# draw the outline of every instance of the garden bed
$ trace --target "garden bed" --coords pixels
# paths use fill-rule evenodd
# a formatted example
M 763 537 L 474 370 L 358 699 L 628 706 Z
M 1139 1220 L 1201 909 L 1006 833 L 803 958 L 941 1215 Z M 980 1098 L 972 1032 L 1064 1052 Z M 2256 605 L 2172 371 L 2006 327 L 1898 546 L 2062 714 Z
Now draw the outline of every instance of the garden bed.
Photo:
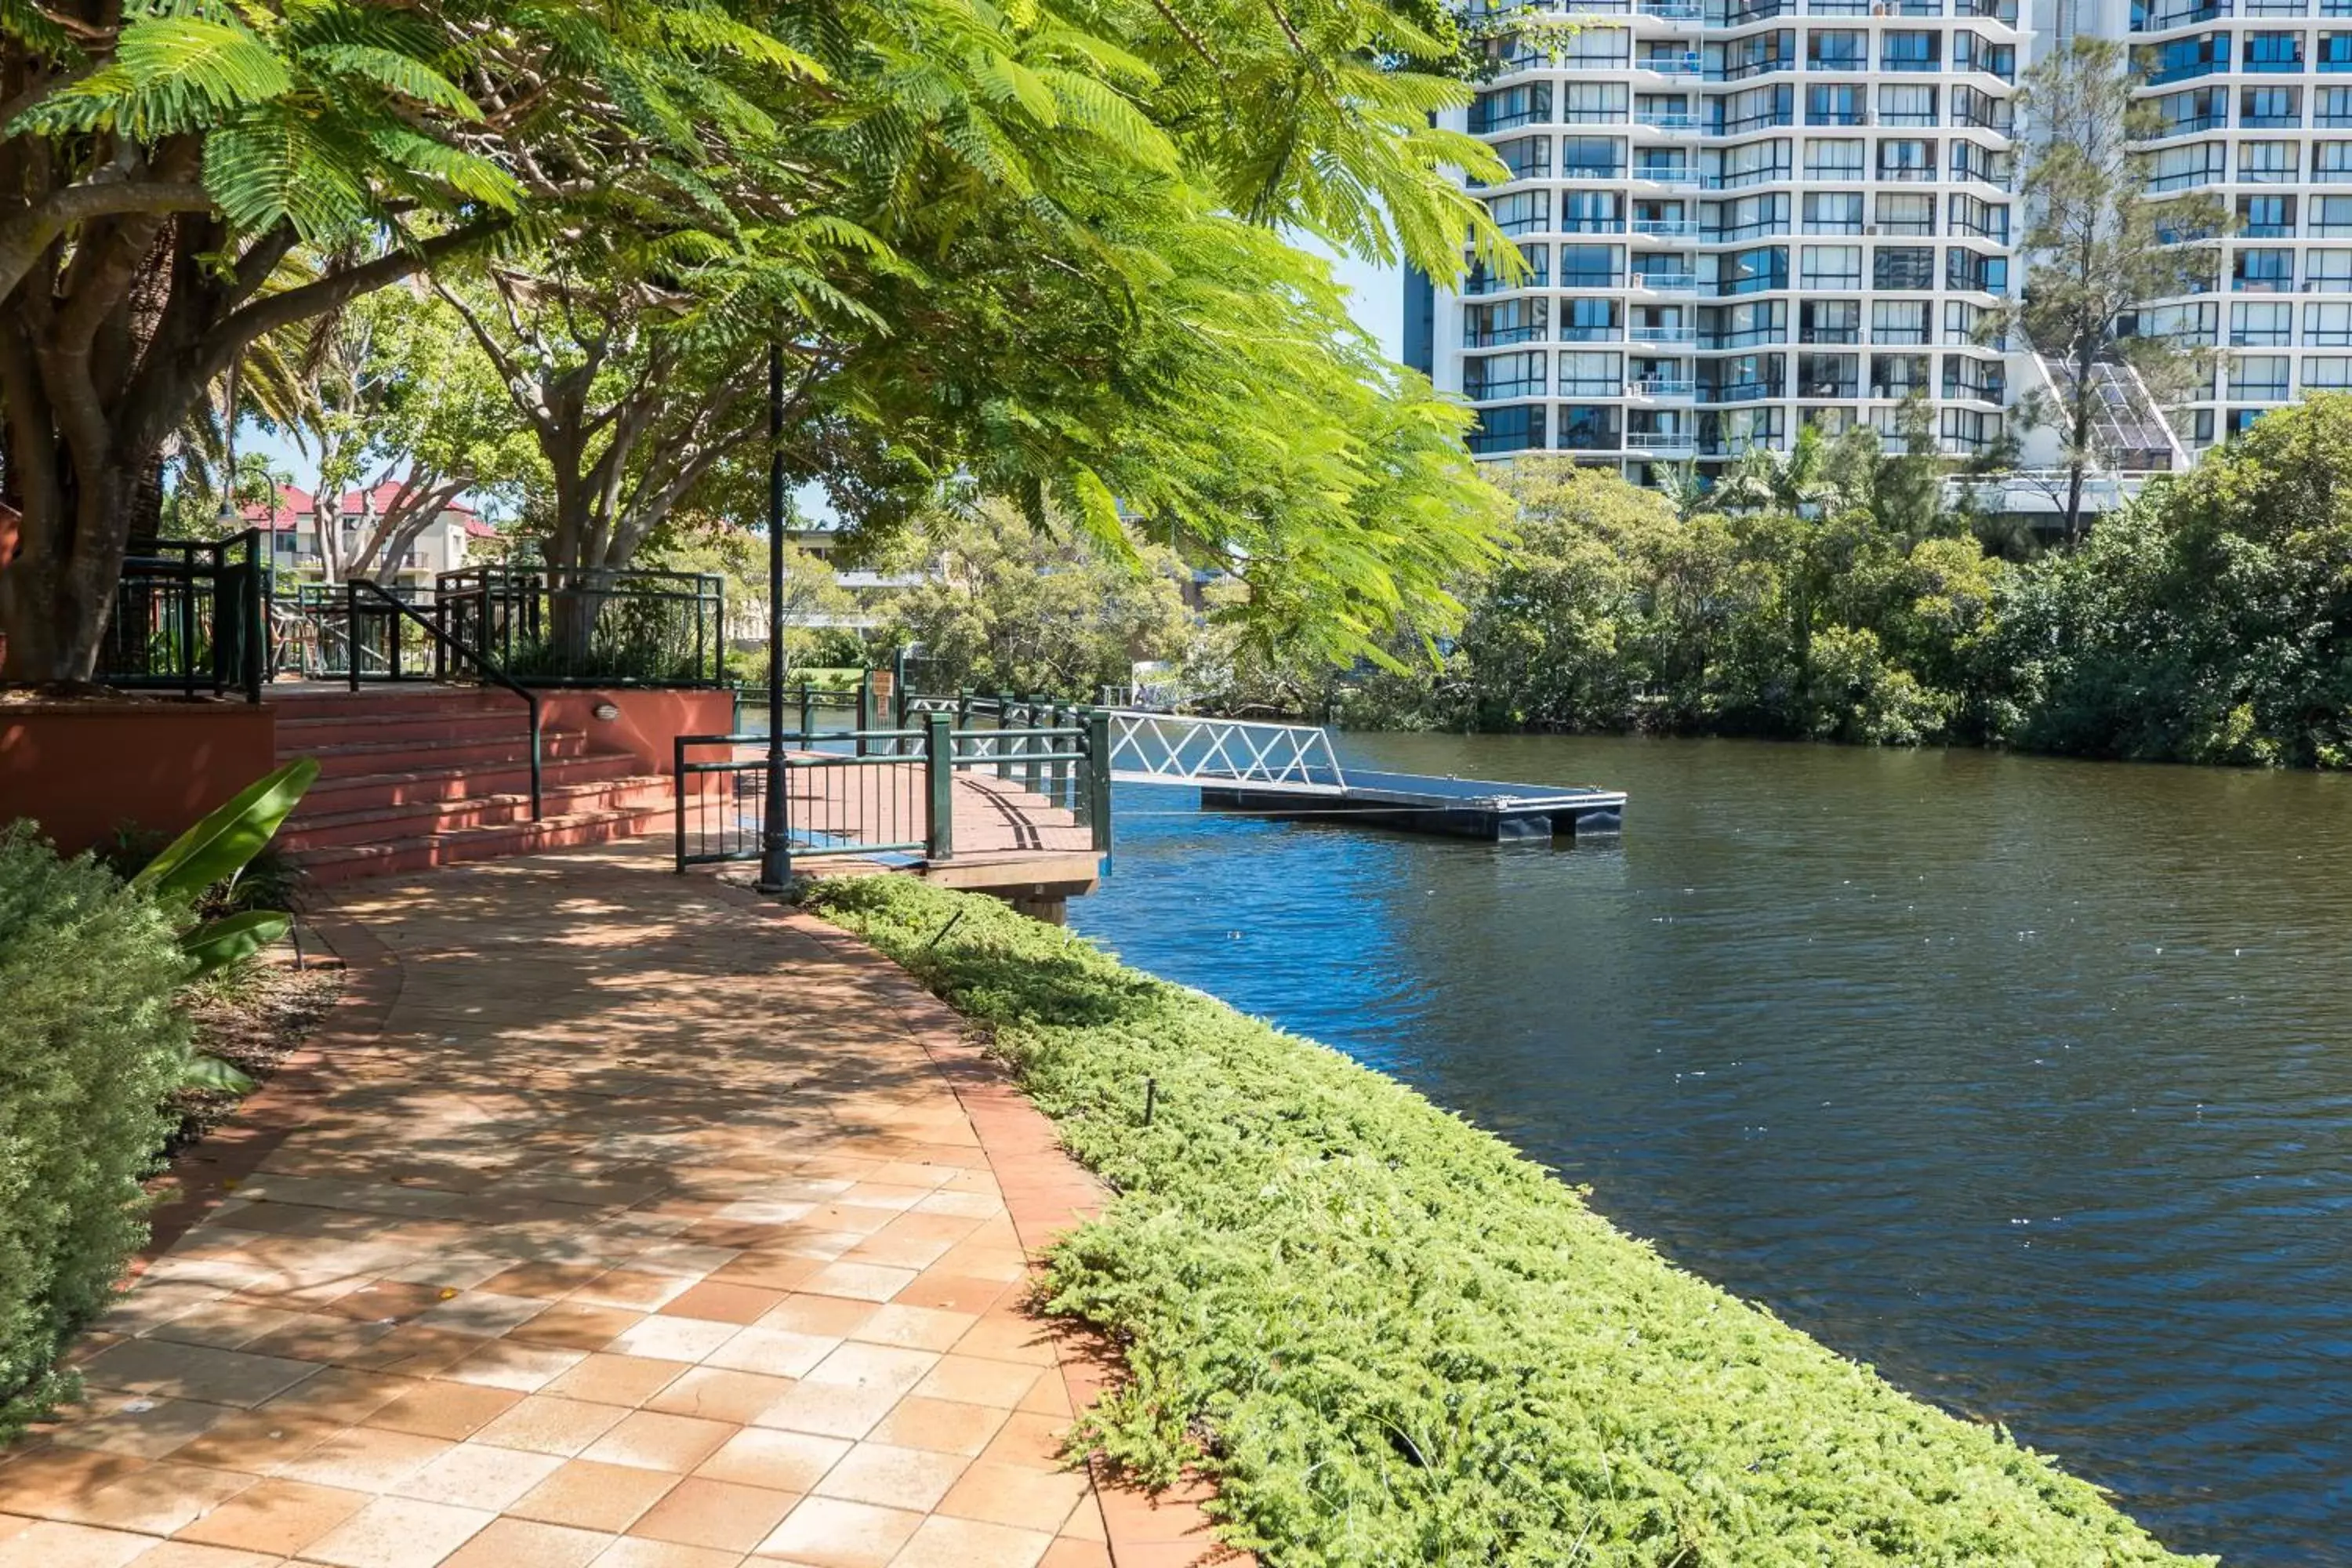
M 819 883 L 812 906 L 871 942 L 984 1029 L 1075 1154 L 1118 1194 L 1108 1208 L 1055 1248 L 1042 1290 L 1046 1310 L 1100 1328 L 1123 1350 L 1129 1375 L 1079 1434 L 1139 1479 L 1165 1482 L 1196 1463 L 1215 1479 L 1227 1538 L 1274 1564 L 1812 1564 L 2147 1563 L 2179 1562 L 2089 1486 L 1990 1426 L 1948 1415 L 1665 1259 L 1591 1212 L 1575 1188 L 1399 1083 L 1190 990 L 1127 968 L 1083 940 L 981 898 L 894 877 Z
M 310 963 L 297 969 L 289 948 L 266 954 L 240 969 L 198 984 L 187 994 L 185 1009 L 194 1026 L 195 1047 L 229 1064 L 261 1087 L 289 1055 L 300 1048 L 315 1033 L 341 992 L 343 974 L 340 963 Z M 233 1116 L 249 1090 L 239 1092 L 188 1088 L 176 1093 L 172 1104 L 182 1119 L 162 1155 L 167 1163 Z

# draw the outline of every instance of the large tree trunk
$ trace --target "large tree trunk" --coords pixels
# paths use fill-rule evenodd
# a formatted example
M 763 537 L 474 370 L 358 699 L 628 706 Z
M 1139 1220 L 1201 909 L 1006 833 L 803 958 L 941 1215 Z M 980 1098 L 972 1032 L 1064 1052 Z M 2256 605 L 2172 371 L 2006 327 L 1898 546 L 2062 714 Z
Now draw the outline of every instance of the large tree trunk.
M 5 637 L 5 679 L 33 682 L 81 682 L 95 679 L 129 538 L 140 513 L 141 466 L 115 465 L 85 482 L 61 451 L 18 455 L 12 463 L 23 486 L 17 554 L 0 574 L 0 633 Z M 27 472 L 46 455 L 54 458 L 45 482 L 32 482 Z

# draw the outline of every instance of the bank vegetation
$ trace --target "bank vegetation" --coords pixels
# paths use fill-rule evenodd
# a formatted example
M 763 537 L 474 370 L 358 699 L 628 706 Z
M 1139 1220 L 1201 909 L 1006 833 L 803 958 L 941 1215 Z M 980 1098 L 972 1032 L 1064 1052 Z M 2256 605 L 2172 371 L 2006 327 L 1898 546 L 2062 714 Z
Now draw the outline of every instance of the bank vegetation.
M 1132 970 L 1071 933 L 909 879 L 869 877 L 819 885 L 814 907 L 876 944 L 990 1036 L 1077 1159 L 1103 1176 L 1118 1195 L 1052 1251 L 1041 1291 L 1048 1310 L 1097 1327 L 1120 1350 L 1129 1376 L 1079 1430 L 1132 1474 L 1161 1482 L 1195 1465 L 1215 1479 L 1224 1533 L 1276 1568 L 1596 1563 L 1734 1567 L 2178 1563 L 2097 1492 L 1993 1426 L 1952 1417 L 1674 1264 L 1591 1212 L 1580 1191 L 1397 1082 L 1193 992 Z

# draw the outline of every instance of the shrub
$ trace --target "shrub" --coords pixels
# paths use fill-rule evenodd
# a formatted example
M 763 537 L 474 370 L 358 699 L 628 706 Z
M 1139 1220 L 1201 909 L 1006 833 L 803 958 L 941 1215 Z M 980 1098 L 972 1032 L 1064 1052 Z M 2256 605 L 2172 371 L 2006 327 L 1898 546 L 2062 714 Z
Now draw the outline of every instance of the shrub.
M 986 1026 L 1076 1157 L 1106 1177 L 1118 1196 L 1051 1252 L 1046 1307 L 1101 1327 L 1124 1349 L 1130 1378 L 1092 1414 L 1090 1436 L 1134 1472 L 1163 1481 L 1197 1458 L 1217 1478 L 1228 1535 L 1276 1568 L 1595 1563 L 1754 1568 L 1862 1564 L 2137 1564 L 2176 1561 L 2090 1487 L 1990 1427 L 1950 1417 L 1617 1232 L 1550 1173 L 1394 1081 L 1188 990 L 1127 969 L 1087 942 L 990 901 L 891 877 L 822 883 L 814 901 Z M 1145 1080 L 1157 1083 L 1155 1120 L 1143 1124 Z
M 6 1026 L 0 1028 L 0 1441 L 37 1417 L 70 1386 L 55 1363 L 68 1337 L 103 1308 L 127 1258 L 146 1238 L 141 1177 L 152 1163 L 174 1120 L 164 1105 L 189 1057 L 189 1026 L 172 1001 L 191 965 L 163 912 L 87 856 L 66 863 L 23 824 L 0 831 L 0 996 L 6 997 Z

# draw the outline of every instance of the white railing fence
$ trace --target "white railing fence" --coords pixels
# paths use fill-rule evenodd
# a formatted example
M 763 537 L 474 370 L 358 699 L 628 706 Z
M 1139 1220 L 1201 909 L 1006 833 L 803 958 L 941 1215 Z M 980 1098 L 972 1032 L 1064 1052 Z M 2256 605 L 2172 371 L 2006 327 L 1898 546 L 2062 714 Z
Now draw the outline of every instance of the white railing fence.
M 1139 783 L 1256 784 L 1301 793 L 1341 794 L 1347 789 L 1345 776 L 1327 733 L 1319 728 L 1117 709 L 1110 713 L 1110 772 L 1116 781 Z

